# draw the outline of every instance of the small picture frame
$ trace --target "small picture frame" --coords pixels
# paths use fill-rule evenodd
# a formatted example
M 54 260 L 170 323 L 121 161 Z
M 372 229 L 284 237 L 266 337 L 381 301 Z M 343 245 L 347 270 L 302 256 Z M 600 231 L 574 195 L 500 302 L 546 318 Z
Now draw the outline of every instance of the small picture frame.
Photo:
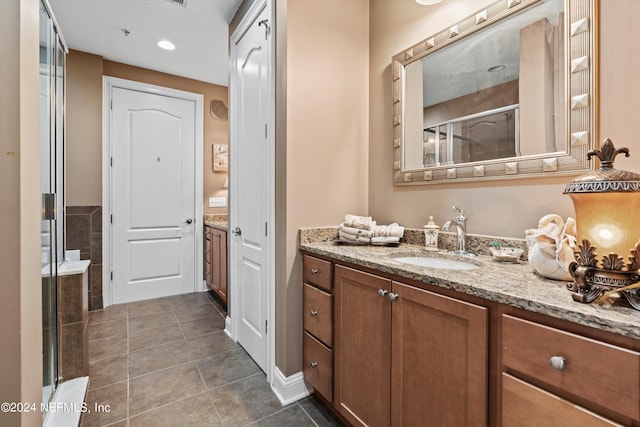
M 228 145 L 224 144 L 213 144 L 212 150 L 213 172 L 228 172 Z

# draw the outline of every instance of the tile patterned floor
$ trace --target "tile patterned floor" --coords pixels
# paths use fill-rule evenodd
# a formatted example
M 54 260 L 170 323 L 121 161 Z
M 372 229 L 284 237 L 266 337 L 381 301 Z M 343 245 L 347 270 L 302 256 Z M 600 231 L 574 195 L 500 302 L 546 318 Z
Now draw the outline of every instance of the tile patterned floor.
M 225 311 L 210 293 L 197 293 L 112 306 L 102 310 L 90 313 L 89 330 L 90 382 L 87 400 L 89 411 L 83 418 L 83 427 L 104 426 L 124 427 L 153 426 L 289 426 L 294 427 L 317 426 L 342 426 L 341 422 L 315 397 L 309 397 L 283 408 L 271 390 L 264 374 L 242 348 L 227 337 L 223 330 Z

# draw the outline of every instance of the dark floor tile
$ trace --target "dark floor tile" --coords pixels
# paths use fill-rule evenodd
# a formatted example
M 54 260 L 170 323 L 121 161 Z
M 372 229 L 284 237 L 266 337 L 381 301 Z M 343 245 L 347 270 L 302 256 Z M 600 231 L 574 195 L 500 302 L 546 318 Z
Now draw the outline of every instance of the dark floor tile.
M 128 354 L 124 354 L 119 356 L 90 362 L 89 367 L 89 376 L 90 380 L 89 385 L 90 390 L 102 387 L 106 385 L 117 383 L 128 379 Z
M 183 306 L 179 305 L 174 305 L 173 309 L 179 322 L 186 322 L 194 320 L 201 318 L 208 317 L 215 315 L 219 315 L 219 313 L 213 305 L 209 302 L 204 302 L 200 303 L 196 303 L 192 305 L 187 305 Z
M 194 292 L 196 293 L 191 293 L 173 296 L 167 297 L 167 301 L 174 306 L 183 305 L 187 305 L 199 303 L 203 302 L 208 300 L 205 293 L 201 292 Z
M 224 331 L 219 331 L 194 337 L 187 340 L 187 349 L 192 355 L 193 360 L 201 359 L 240 348 L 240 346 L 228 337 Z
M 129 415 L 133 416 L 152 409 L 157 408 L 187 397 L 202 393 L 206 388 L 194 363 L 188 363 L 182 365 L 155 372 L 150 374 L 130 379 L 129 392 Z
M 93 323 L 88 325 L 88 336 L 90 340 L 109 338 L 119 338 L 126 337 L 127 333 L 127 319 L 121 319 L 117 320 L 113 320 L 100 323 Z
M 89 342 L 89 361 L 92 362 L 101 359 L 113 357 L 127 353 L 127 336 L 120 338 L 107 338 L 94 340 Z
M 173 311 L 165 311 L 161 312 L 132 318 L 129 319 L 129 333 L 158 327 L 179 324 Z
M 191 321 L 180 323 L 180 327 L 185 337 L 189 338 L 205 334 L 224 330 L 225 326 L 225 319 L 216 312 L 214 315 Z
M 163 313 L 167 312 L 169 313 L 172 311 L 171 306 L 168 301 L 164 298 L 157 298 L 159 299 L 154 299 L 135 302 L 127 304 L 129 314 L 129 318 L 139 317 L 157 313 Z
M 233 426 L 247 424 L 256 421 L 273 414 L 283 409 L 281 404 L 271 390 L 264 374 L 259 374 L 249 378 L 212 390 L 210 395 L 223 425 Z
M 214 407 L 207 393 L 204 393 L 149 411 L 133 417 L 129 421 L 129 427 L 172 427 L 176 426 L 185 427 L 216 427 L 221 425 Z
M 314 394 L 298 401 L 298 405 L 314 420 L 318 427 L 341 427 L 346 425 L 318 398 Z
M 129 376 L 131 378 L 168 368 L 193 360 L 190 352 L 185 351 L 186 346 L 186 342 L 183 338 L 182 340 L 144 349 L 139 351 L 129 353 Z
M 197 364 L 203 379 L 208 388 L 211 389 L 260 373 L 260 369 L 250 356 L 241 348 L 234 351 L 223 353 L 199 360 Z
M 95 311 L 91 311 L 89 314 L 89 324 L 98 323 L 113 320 L 122 319 L 126 319 L 128 316 L 128 311 L 127 306 L 123 304 L 113 305 L 103 309 Z
M 267 427 L 316 427 L 316 425 L 298 405 L 293 405 L 253 423 L 249 424 L 250 426 Z
M 129 352 L 132 352 L 159 345 L 184 339 L 183 332 L 178 324 L 170 324 L 172 325 L 163 326 L 137 331 L 133 331 L 129 333 Z
M 83 417 L 83 427 L 87 427 L 102 426 L 126 419 L 127 415 L 127 381 L 88 391 L 86 401 L 89 412 L 85 413 Z M 99 405 L 103 410 L 96 410 L 96 405 Z

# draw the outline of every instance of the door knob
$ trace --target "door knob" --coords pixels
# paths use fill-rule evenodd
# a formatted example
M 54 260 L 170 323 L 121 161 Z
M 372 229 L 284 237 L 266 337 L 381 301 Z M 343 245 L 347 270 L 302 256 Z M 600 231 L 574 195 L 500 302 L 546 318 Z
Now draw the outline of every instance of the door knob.
M 193 219 L 191 218 L 187 218 L 184 223 L 188 224 L 192 224 L 193 223 Z
M 242 233 L 241 229 L 239 227 L 235 227 L 232 231 L 232 234 L 236 236 L 240 236 Z
M 551 356 L 549 360 L 550 365 L 556 370 L 561 371 L 565 370 L 566 368 L 566 360 L 564 357 L 560 356 Z

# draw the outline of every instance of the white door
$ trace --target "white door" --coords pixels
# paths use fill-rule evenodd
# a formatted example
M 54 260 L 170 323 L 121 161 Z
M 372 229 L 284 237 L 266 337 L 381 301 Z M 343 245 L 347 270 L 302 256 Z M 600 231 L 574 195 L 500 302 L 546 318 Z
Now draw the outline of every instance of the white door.
M 231 277 L 232 295 L 232 309 L 231 314 L 238 341 L 264 371 L 268 373 L 268 346 L 269 258 L 268 222 L 269 216 L 271 175 L 270 160 L 271 141 L 267 128 L 270 118 L 270 102 L 271 97 L 269 67 L 270 58 L 268 10 L 263 3 L 262 10 L 252 17 L 251 21 L 239 38 L 233 38 L 232 53 L 232 80 L 231 89 L 233 93 L 232 119 L 232 184 L 230 188 L 232 201 L 231 223 L 235 260 Z
M 113 304 L 191 292 L 196 290 L 195 199 L 195 166 L 196 126 L 194 101 L 115 87 L 111 91 L 111 153 L 112 158 L 111 175 L 112 288 Z

